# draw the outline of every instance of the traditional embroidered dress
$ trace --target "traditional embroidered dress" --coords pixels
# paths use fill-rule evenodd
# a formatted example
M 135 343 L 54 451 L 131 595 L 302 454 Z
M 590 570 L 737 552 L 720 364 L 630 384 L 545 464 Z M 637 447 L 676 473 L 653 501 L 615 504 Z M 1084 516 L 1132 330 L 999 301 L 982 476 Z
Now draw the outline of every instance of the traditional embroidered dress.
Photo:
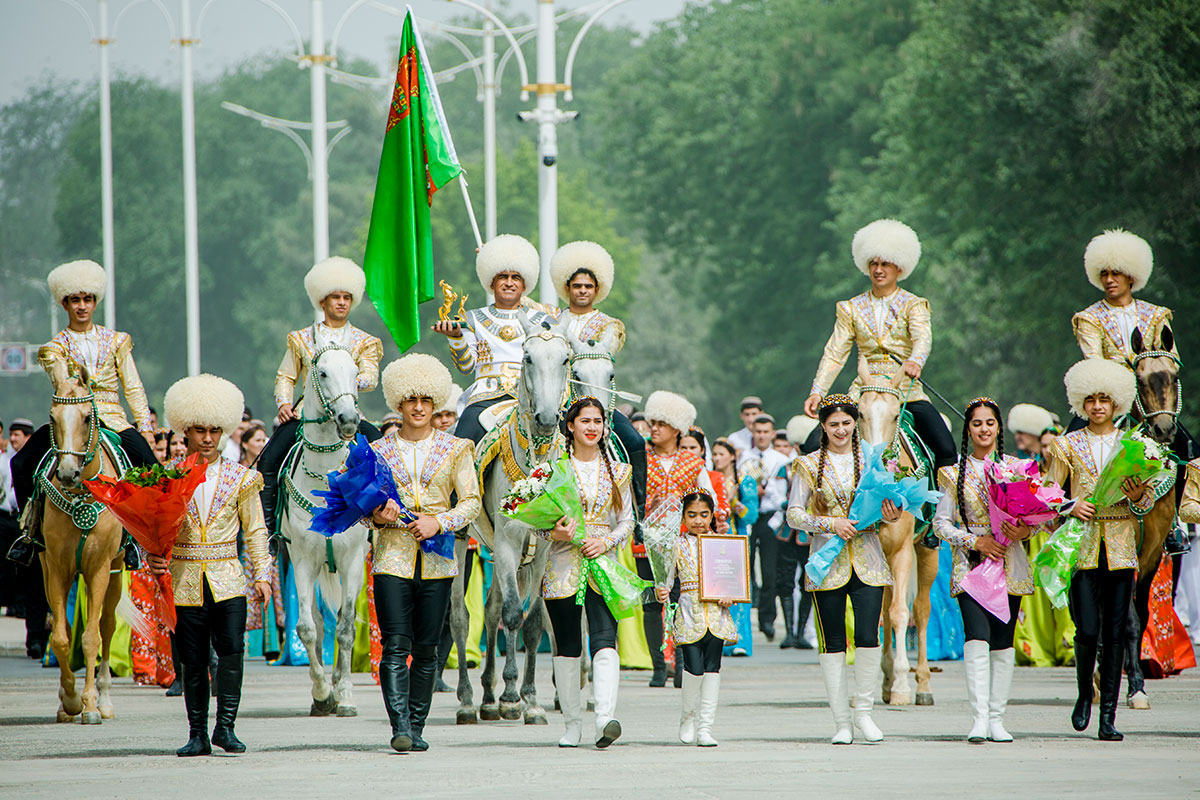
M 1072 316 L 1072 326 L 1079 346 L 1085 358 L 1104 358 L 1131 367 L 1133 355 L 1130 341 L 1134 329 L 1140 330 L 1146 350 L 1162 350 L 1162 332 L 1168 326 L 1172 318 L 1171 309 L 1135 299 L 1129 306 L 1117 307 L 1102 299 Z M 1173 342 L 1171 352 L 1176 352 Z
M 985 479 L 984 462 L 968 456 L 964 490 L 967 524 L 964 529 L 957 499 L 957 482 L 961 465 L 941 468 L 938 472 L 938 483 L 943 495 L 938 505 L 933 524 L 935 534 L 952 546 L 953 566 L 951 577 L 951 594 L 956 597 L 963 591 L 961 583 L 969 571 L 981 563 L 980 554 L 974 549 L 977 538 L 991 534 L 988 493 Z M 1015 543 L 1006 548 L 1004 561 L 1008 593 L 1012 595 L 1029 595 L 1033 593 L 1032 575 L 1027 555 L 1023 547 Z M 1002 463 L 1012 463 L 1019 460 L 1006 455 Z
M 450 339 L 451 357 L 455 367 L 462 373 L 474 373 L 475 379 L 463 393 L 459 403 L 460 411 L 473 403 L 514 395 L 516 385 L 520 375 L 525 334 L 518 316 L 525 314 L 531 323 L 539 324 L 550 316 L 537 309 L 498 310 L 495 304 L 467 311 L 465 323 L 461 328 L 462 336 Z
M 678 609 L 673 620 L 672 631 L 675 643 L 680 646 L 700 641 L 708 632 L 730 644 L 738 641 L 738 631 L 729 609 L 714 601 L 701 601 L 699 591 L 700 579 L 698 545 L 698 537 L 688 534 L 680 534 L 676 560 L 676 573 L 680 583 L 680 594 Z
M 821 451 L 802 456 L 796 460 L 796 479 L 793 483 L 786 517 L 788 524 L 809 534 L 811 553 L 816 554 L 835 535 L 833 524 L 835 519 L 848 517 L 855 490 L 854 453 L 838 454 L 828 452 L 821 478 L 820 492 L 816 490 Z M 892 583 L 891 574 L 876 530 L 863 532 L 846 542 L 822 583 L 818 586 L 806 575 L 805 580 L 806 590 L 814 591 L 835 589 L 847 584 L 853 571 L 864 584 L 872 586 L 886 586 Z M 863 455 L 858 451 L 859 467 L 863 469 Z
M 582 503 L 586 528 L 586 537 L 603 539 L 609 548 L 598 557 L 614 564 L 618 563 L 618 550 L 633 531 L 634 524 L 633 503 L 630 485 L 631 470 L 628 465 L 618 462 L 612 463 L 613 476 L 611 480 L 601 458 L 586 463 L 572 457 L 571 462 Z M 575 596 L 578 590 L 583 559 L 579 544 L 552 540 L 542 587 L 542 596 L 548 600 Z M 535 530 L 535 534 L 550 541 L 550 531 Z M 589 577 L 589 586 L 599 594 L 600 588 Z M 619 512 L 614 506 L 613 499 L 619 495 L 621 502 Z
M 667 457 L 660 456 L 652 451 L 647 452 L 648 469 L 647 480 L 647 514 L 651 513 L 660 503 L 669 498 L 679 498 L 688 493 L 701 489 L 713 494 L 713 488 L 703 459 L 690 452 L 678 450 L 672 455 Z
M 94 386 L 97 409 L 104 424 L 118 433 L 131 427 L 121 403 L 120 394 L 122 390 L 133 414 L 134 424 L 140 433 L 153 431 L 146 395 L 132 356 L 132 339 L 128 334 L 94 324 L 88 332 L 80 333 L 67 328 L 38 350 L 38 362 L 50 375 L 58 363 L 71 361 L 86 368 Z
M 869 291 L 850 299 L 837 303 L 835 327 L 825 347 L 810 392 L 825 397 L 847 360 L 853 347 L 857 344 L 859 356 L 866 360 L 870 374 L 881 383 L 888 383 L 902 367 L 891 359 L 894 354 L 902 362 L 910 360 L 923 367 L 933 345 L 929 301 L 898 287 L 893 293 L 884 298 L 877 298 Z M 918 381 L 908 393 L 909 402 L 929 400 Z M 862 382 L 856 377 L 849 393 L 856 398 Z
M 157 685 L 168 688 L 175 680 L 175 672 L 172 659 L 170 632 L 158 611 L 158 603 L 161 590 L 154 576 L 150 574 L 147 566 L 130 572 L 130 599 L 150 625 L 151 637 L 144 637 L 135 629 L 131 629 L 130 646 L 133 676 L 136 683 L 143 685 Z
M 371 443 L 371 447 L 383 457 L 392 470 L 402 501 L 409 510 L 435 516 L 444 532 L 463 530 L 482 509 L 475 469 L 472 442 L 435 429 L 429 437 L 415 443 L 401 438 L 398 431 Z M 377 531 L 373 553 L 373 573 L 413 579 L 420 560 L 420 577 L 425 580 L 452 578 L 458 574 L 455 559 L 423 552 L 419 544 L 406 528 L 396 525 L 380 525 L 368 520 Z M 457 501 L 452 504 L 451 494 L 457 494 Z
M 375 390 L 379 377 L 379 364 L 383 352 L 382 343 L 379 339 L 348 323 L 339 328 L 332 328 L 322 323 L 288 333 L 286 351 L 277 373 L 274 391 L 277 406 L 292 403 L 297 386 L 303 390 L 316 346 L 315 342 L 319 331 L 322 340 L 348 348 L 359 368 L 357 388 L 361 392 Z

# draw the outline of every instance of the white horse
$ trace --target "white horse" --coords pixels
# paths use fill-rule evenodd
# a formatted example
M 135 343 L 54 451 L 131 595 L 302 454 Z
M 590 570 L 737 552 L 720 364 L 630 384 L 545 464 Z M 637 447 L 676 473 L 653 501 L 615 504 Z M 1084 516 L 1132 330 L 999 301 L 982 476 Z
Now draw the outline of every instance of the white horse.
M 361 523 L 331 538 L 309 530 L 313 508 L 324 503 L 313 491 L 328 489 L 326 474 L 342 467 L 348 455 L 348 443 L 355 437 L 360 419 L 357 403 L 358 366 L 347 348 L 317 339 L 306 381 L 299 441 L 285 460 L 279 475 L 280 503 L 283 513 L 280 528 L 286 540 L 298 598 L 297 632 L 308 653 L 313 702 L 310 709 L 311 716 L 357 716 L 357 709 L 352 696 L 351 659 L 355 635 L 355 604 L 363 584 L 368 531 Z M 319 582 L 325 604 L 337 612 L 336 636 L 337 653 L 332 672 L 332 685 L 325 673 L 314 617 L 315 586 Z
M 566 320 L 546 328 L 534 325 L 522 315 L 520 320 L 525 332 L 522 371 L 517 388 L 517 408 L 499 425 L 508 441 L 484 478 L 482 489 L 483 512 L 472 524 L 473 535 L 493 553 L 493 574 L 484 609 L 487 644 L 482 682 L 483 699 L 478 716 L 485 720 L 520 719 L 523 702 L 525 724 L 547 724 L 546 714 L 536 699 L 535 675 L 537 652 L 544 630 L 543 605 L 540 590 L 548 556 L 548 543 L 535 535 L 530 527 L 497 513 L 500 500 L 512 487 L 515 471 L 527 475 L 534 465 L 555 458 L 562 448 L 557 424 L 566 393 L 567 369 L 571 351 L 566 336 Z M 475 711 L 464 658 L 459 657 L 458 709 L 456 719 L 459 724 L 475 722 Z M 506 637 L 505 688 L 497 703 L 494 694 L 495 655 L 498 627 L 503 622 Z M 461 590 L 453 594 L 452 630 L 460 654 L 464 653 L 466 622 Z M 526 649 L 525 670 L 519 693 L 517 689 L 517 653 L 520 635 Z

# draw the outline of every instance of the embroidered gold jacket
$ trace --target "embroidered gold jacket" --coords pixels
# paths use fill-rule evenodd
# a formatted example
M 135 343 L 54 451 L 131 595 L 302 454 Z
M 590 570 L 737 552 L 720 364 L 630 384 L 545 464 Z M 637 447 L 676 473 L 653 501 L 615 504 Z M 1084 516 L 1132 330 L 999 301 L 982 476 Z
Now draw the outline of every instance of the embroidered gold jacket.
M 176 606 L 198 606 L 203 604 L 203 587 L 206 579 L 213 599 L 218 602 L 243 595 L 246 589 L 246 576 L 238 554 L 237 542 L 240 530 L 254 570 L 255 580 L 270 580 L 270 560 L 265 522 L 259 494 L 263 485 L 262 477 L 257 471 L 220 457 L 215 487 L 205 485 L 204 490 L 213 492 L 207 519 L 200 519 L 201 509 L 195 495 L 189 503 L 185 521 L 172 552 L 170 565 Z
M 1127 367 L 1131 366 L 1133 356 L 1108 302 L 1101 300 L 1075 314 L 1072 319 L 1072 327 L 1084 358 L 1102 358 L 1115 361 Z M 1162 333 L 1172 319 L 1172 313 L 1170 309 L 1140 300 L 1135 300 L 1139 328 L 1147 349 L 1154 350 L 1162 349 Z
M 429 439 L 420 476 L 414 477 L 405 463 L 397 431 L 371 443 L 371 447 L 383 457 L 392 470 L 401 499 L 408 509 L 437 517 L 443 533 L 463 530 L 482 511 L 480 493 L 475 471 L 472 441 L 435 430 Z M 373 573 L 411 579 L 415 576 L 419 558 L 422 579 L 452 578 L 458 574 L 456 560 L 424 552 L 407 528 L 398 525 L 378 525 L 369 517 L 366 522 L 376 530 L 373 555 Z M 451 504 L 451 495 L 457 493 L 457 503 Z
M 1099 545 L 1103 540 L 1109 569 L 1136 569 L 1138 565 L 1139 520 L 1134 515 L 1148 513 L 1154 505 L 1154 487 L 1149 487 L 1139 505 L 1123 499 L 1115 506 L 1097 507 L 1093 525 L 1088 526 L 1088 536 L 1081 544 L 1076 569 L 1094 569 L 1098 567 Z M 1104 465 L 1095 463 L 1089 442 L 1087 429 L 1082 429 L 1055 438 L 1051 444 L 1047 477 L 1065 488 L 1069 481 L 1072 498 L 1085 499 L 1093 492 Z
M 93 381 L 98 413 L 106 426 L 119 432 L 131 427 L 120 401 L 120 390 L 124 391 L 126 401 L 130 407 L 138 432 L 153 431 L 146 394 L 131 353 L 133 343 L 129 334 L 96 325 L 94 328 L 98 338 L 97 368 L 90 376 Z M 63 361 L 71 361 L 78 365 L 85 365 L 88 361 L 65 329 L 38 350 L 38 363 L 52 376 L 56 364 Z
M 1184 523 L 1200 523 L 1200 457 L 1188 463 L 1186 469 L 1186 481 L 1183 496 L 1178 511 L 1179 520 Z
M 686 534 L 680 534 L 676 559 L 676 573 L 679 579 L 681 590 L 678 609 L 673 620 L 672 633 L 677 644 L 688 644 L 700 641 L 709 630 L 716 637 L 731 643 L 738 641 L 738 632 L 730 611 L 714 601 L 701 601 L 699 589 L 700 581 L 698 546 L 697 537 Z
M 891 296 L 882 330 L 877 330 L 870 302 L 870 291 L 836 304 L 835 328 L 826 344 L 810 392 L 824 397 L 843 368 L 854 345 L 858 347 L 859 356 L 866 360 L 870 374 L 881 382 L 890 381 L 902 367 L 890 358 L 895 355 L 901 362 L 910 360 L 924 367 L 932 346 L 931 314 L 928 301 L 899 287 Z M 910 390 L 904 385 L 910 401 L 928 400 L 920 382 L 915 382 Z M 856 397 L 862 382 L 857 377 L 850 388 L 850 393 Z
M 810 552 L 815 554 L 835 536 L 833 525 L 834 518 L 848 518 L 856 487 L 843 483 L 830 459 L 826 462 L 819 493 L 815 488 L 820 460 L 818 451 L 800 457 L 794 462 L 796 470 L 786 515 L 788 524 L 809 534 Z M 805 575 L 806 588 L 810 591 L 836 589 L 848 582 L 853 571 L 863 583 L 875 586 L 891 585 L 892 578 L 876 529 L 871 529 L 847 541 L 822 583 L 818 587 Z M 864 467 L 861 449 L 858 454 L 860 468 Z
M 293 402 L 296 386 L 303 390 L 314 351 L 314 326 L 290 332 L 287 338 L 287 348 L 277 373 L 274 391 L 277 406 Z M 379 377 L 379 365 L 383 352 L 382 341 L 347 322 L 344 344 L 351 352 L 359 369 L 358 388 L 360 392 L 375 390 Z
M 971 561 L 971 553 L 977 538 L 991 534 L 988 491 L 986 486 L 974 469 L 968 467 L 965 474 L 964 491 L 967 524 L 964 529 L 957 498 L 957 487 L 960 465 L 939 468 L 937 475 L 938 483 L 943 495 L 938 504 L 933 523 L 933 528 L 938 537 L 951 544 L 953 557 L 951 580 L 951 592 L 954 597 L 962 592 L 961 582 L 975 565 Z M 1025 548 L 1019 543 L 1012 543 L 1006 548 L 1004 562 L 1008 594 L 1025 595 L 1033 593 L 1032 574 Z M 1016 462 L 1016 458 L 1006 455 L 1003 463 Z

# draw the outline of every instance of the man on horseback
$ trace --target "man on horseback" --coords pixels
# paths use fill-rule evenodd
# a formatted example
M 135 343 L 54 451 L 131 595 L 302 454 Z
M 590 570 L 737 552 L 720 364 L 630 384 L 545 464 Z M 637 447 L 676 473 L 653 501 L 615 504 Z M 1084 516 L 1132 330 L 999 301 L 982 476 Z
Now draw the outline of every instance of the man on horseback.
M 122 450 L 133 465 L 151 465 L 156 463 L 153 451 L 153 429 L 146 395 L 132 357 L 133 342 L 129 334 L 93 324 L 93 315 L 106 290 L 108 278 L 103 267 L 92 261 L 83 260 L 66 263 L 56 268 L 47 276 L 50 293 L 68 313 L 69 325 L 39 349 L 38 360 L 53 382 L 56 366 L 66 362 L 85 368 L 93 386 L 98 414 L 104 427 L 118 434 Z M 35 468 L 52 445 L 49 425 L 42 425 L 11 460 L 14 486 L 19 505 L 23 506 L 32 494 Z M 134 424 L 130 425 L 120 401 L 121 391 L 133 414 Z
M 383 350 L 381 340 L 347 322 L 349 313 L 362 301 L 365 288 L 365 274 L 357 264 L 343 257 L 330 257 L 313 266 L 305 276 L 304 285 L 313 307 L 324 313 L 323 321 L 289 333 L 286 344 L 287 349 L 277 372 L 274 394 L 281 423 L 260 455 L 259 467 L 264 479 L 263 504 L 268 527 L 275 530 L 278 473 L 283 460 L 295 442 L 302 415 L 299 398 L 295 398 L 296 386 L 304 387 L 317 340 L 338 345 L 350 351 L 359 367 L 358 388 L 360 392 L 374 390 L 379 380 L 379 364 Z M 365 420 L 360 423 L 360 431 L 370 440 L 378 439 L 380 433 Z
M 465 374 L 474 373 L 475 379 L 465 391 L 459 402 L 461 411 L 455 434 L 477 444 L 486 431 L 479 418 L 487 409 L 504 402 L 515 402 L 515 390 L 520 375 L 525 334 L 518 317 L 522 313 L 524 294 L 536 287 L 540 266 L 537 250 L 523 237 L 502 233 L 482 246 L 476 257 L 476 274 L 483 288 L 494 295 L 494 303 L 468 311 L 465 322 L 442 320 L 433 325 L 433 330 L 449 337 L 452 360 L 456 368 Z M 550 318 L 544 311 L 526 307 L 524 311 L 531 323 L 538 324 Z
M 883 219 L 874 221 L 856 233 L 851 247 L 854 263 L 872 282 L 871 290 L 837 304 L 835 328 L 826 345 L 804 409 L 808 416 L 816 418 L 818 406 L 845 364 L 853 346 L 857 343 L 859 358 L 865 359 L 870 375 L 886 386 L 900 370 L 908 379 L 901 384 L 902 399 L 906 399 L 917 434 L 933 454 L 936 468 L 955 464 L 957 459 L 953 438 L 925 393 L 919 380 L 932 346 L 931 316 L 928 301 L 898 287 L 898 282 L 911 275 L 919 260 L 921 249 L 917 235 L 910 227 L 896 220 Z M 863 383 L 857 379 L 851 387 L 851 394 L 856 396 Z M 814 430 L 808 445 L 815 449 L 818 431 Z

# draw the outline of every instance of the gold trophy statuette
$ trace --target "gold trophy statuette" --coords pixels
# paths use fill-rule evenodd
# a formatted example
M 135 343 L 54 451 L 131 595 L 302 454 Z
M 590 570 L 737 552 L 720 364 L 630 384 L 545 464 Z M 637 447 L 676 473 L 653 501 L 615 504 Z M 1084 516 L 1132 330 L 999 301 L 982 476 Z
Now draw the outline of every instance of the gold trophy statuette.
M 468 295 L 464 293 L 460 299 L 458 294 L 443 280 L 438 282 L 443 296 L 443 301 L 438 310 L 439 321 L 449 321 L 455 323 L 455 327 L 462 327 L 465 323 L 465 305 Z M 450 316 L 455 300 L 459 300 L 459 307 L 456 317 L 452 318 Z

